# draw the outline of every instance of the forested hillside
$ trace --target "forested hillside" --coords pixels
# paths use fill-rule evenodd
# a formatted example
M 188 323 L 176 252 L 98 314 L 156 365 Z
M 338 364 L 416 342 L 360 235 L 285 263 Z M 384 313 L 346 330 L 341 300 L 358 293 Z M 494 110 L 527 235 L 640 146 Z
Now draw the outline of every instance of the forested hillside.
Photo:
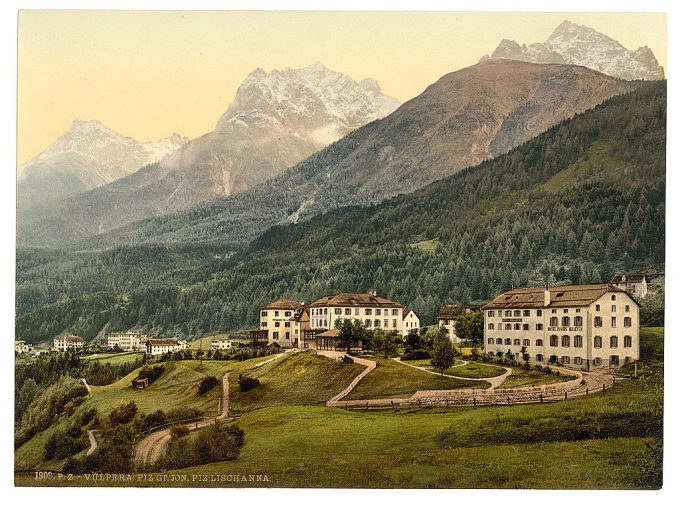
M 221 263 L 221 271 L 192 286 L 141 287 L 121 296 L 105 293 L 74 296 L 18 317 L 16 337 L 33 343 L 69 329 L 90 339 L 103 329 L 142 327 L 150 331 L 189 333 L 256 325 L 258 307 L 280 296 L 309 302 L 329 292 L 372 289 L 416 309 L 424 324 L 431 323 L 440 303 L 483 301 L 510 287 L 546 282 L 605 282 L 616 270 L 662 271 L 664 266 L 666 95 L 665 82 L 650 84 L 629 94 L 611 99 L 594 109 L 566 121 L 506 154 L 416 191 L 369 208 L 347 208 L 319 216 L 305 223 L 272 228 L 243 251 Z

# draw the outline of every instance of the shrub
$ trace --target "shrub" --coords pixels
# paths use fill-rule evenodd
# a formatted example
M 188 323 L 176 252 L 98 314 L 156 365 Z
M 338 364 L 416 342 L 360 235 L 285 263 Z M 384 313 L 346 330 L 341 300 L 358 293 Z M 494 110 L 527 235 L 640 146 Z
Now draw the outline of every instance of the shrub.
M 218 385 L 220 381 L 216 377 L 212 376 L 205 376 L 201 381 L 199 385 L 198 392 L 199 395 L 203 395 Z
M 173 427 L 172 427 L 170 431 L 171 437 L 175 440 L 183 437 L 189 434 L 190 430 L 184 425 L 178 425 Z
M 353 363 L 353 360 L 349 357 L 345 355 L 342 358 L 341 362 L 346 365 L 349 365 Z
M 242 392 L 247 392 L 260 385 L 260 381 L 256 378 L 248 376 L 249 375 L 239 374 L 239 390 Z
M 81 451 L 89 446 L 87 438 L 81 428 L 77 426 L 72 426 L 64 430 L 53 433 L 48 439 L 44 448 L 44 456 L 46 460 L 55 459 L 63 459 L 74 455 Z
M 167 414 L 167 418 L 168 422 L 174 422 L 178 421 L 194 419 L 202 417 L 202 413 L 197 409 L 189 407 L 179 407 L 169 411 Z
M 236 460 L 245 441 L 243 429 L 235 425 L 215 424 L 207 428 L 200 430 L 195 439 L 180 438 L 171 443 L 166 455 L 162 457 L 157 466 L 161 468 L 180 468 L 222 461 Z
M 71 416 L 77 407 L 82 404 L 85 400 L 85 396 L 80 396 L 72 399 L 65 404 L 63 408 L 63 412 L 68 416 Z
M 85 426 L 93 420 L 97 413 L 97 409 L 95 408 L 90 408 L 81 414 L 81 415 L 78 422 L 79 422 L 80 426 Z
M 147 378 L 149 382 L 149 385 L 153 383 L 165 370 L 165 367 L 162 365 L 156 365 L 154 366 L 148 366 L 141 369 L 138 375 L 138 378 L 141 379 Z
M 542 368 L 542 371 L 547 374 L 551 374 L 552 373 L 552 369 L 548 366 L 546 366 Z
M 135 416 L 137 412 L 137 407 L 135 401 L 131 401 L 128 403 L 120 406 L 116 408 L 110 413 L 109 418 L 110 423 L 111 427 L 115 427 L 121 424 L 126 424 L 130 422 Z
M 403 354 L 401 358 L 402 361 L 428 359 L 432 358 L 430 352 L 424 349 L 415 349 Z
M 145 431 L 162 426 L 168 422 L 166 414 L 161 410 L 157 410 L 157 411 L 145 417 L 142 423 L 141 427 L 141 431 Z

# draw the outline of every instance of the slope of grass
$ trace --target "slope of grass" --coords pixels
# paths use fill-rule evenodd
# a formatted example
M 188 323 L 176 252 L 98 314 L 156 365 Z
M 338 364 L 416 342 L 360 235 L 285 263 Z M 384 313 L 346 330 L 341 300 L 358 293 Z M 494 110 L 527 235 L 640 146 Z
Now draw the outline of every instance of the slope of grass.
M 466 378 L 487 378 L 496 377 L 504 374 L 506 369 L 500 366 L 471 362 L 463 366 L 449 368 L 443 373 L 450 375 L 454 375 Z
M 81 357 L 88 363 L 97 362 L 102 365 L 109 363 L 112 365 L 120 365 L 134 362 L 144 356 L 144 352 L 125 352 L 127 353 L 109 354 L 96 354 Z
M 359 382 L 355 388 L 345 399 L 399 398 L 409 397 L 417 391 L 422 390 L 435 390 L 465 388 L 489 388 L 489 383 L 485 381 L 469 381 L 440 376 L 400 364 L 392 360 L 378 359 L 376 368 Z
M 507 377 L 501 384 L 500 388 L 513 388 L 520 387 L 537 386 L 568 381 L 576 378 L 576 375 L 570 375 L 563 373 L 559 375 L 554 374 L 549 374 L 536 370 L 525 370 L 523 367 L 512 367 L 512 374 Z
M 252 371 L 249 375 L 260 380 L 261 385 L 245 393 L 239 391 L 236 373 L 230 383 L 230 407 L 233 411 L 240 412 L 271 406 L 292 405 L 320 405 L 334 396 L 350 384 L 353 379 L 366 368 L 354 363 L 346 364 L 321 356 L 304 353 L 299 353 L 291 356 L 282 358 Z

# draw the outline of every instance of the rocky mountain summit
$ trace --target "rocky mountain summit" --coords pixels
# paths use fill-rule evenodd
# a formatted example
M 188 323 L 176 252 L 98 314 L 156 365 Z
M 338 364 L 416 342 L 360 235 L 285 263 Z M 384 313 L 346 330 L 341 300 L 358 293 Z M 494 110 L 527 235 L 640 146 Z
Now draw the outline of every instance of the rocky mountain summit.
M 554 31 L 544 43 L 520 44 L 512 40 L 503 39 L 491 55 L 492 59 L 503 58 L 536 63 L 549 63 L 570 64 L 584 66 L 612 76 L 627 80 L 658 80 L 664 78 L 664 68 L 660 66 L 651 49 L 646 46 L 630 51 L 617 41 L 591 28 L 573 23 L 565 20 Z M 482 60 L 489 59 L 485 55 Z

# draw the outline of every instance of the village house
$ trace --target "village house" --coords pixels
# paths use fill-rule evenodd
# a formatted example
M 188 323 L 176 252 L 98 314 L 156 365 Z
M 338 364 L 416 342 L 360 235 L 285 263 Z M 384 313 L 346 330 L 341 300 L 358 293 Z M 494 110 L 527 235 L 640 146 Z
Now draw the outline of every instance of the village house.
M 647 280 L 645 275 L 641 274 L 620 274 L 613 277 L 611 284 L 615 285 L 615 286 L 628 292 L 637 298 L 642 299 L 646 297 L 648 292 Z
M 414 332 L 418 333 L 420 329 L 420 320 L 416 313 L 412 309 L 408 308 L 404 308 L 402 312 L 403 314 L 402 332 L 402 336 L 406 337 L 409 333 Z
M 437 319 L 439 328 L 445 328 L 449 339 L 454 343 L 459 343 L 463 340 L 456 335 L 456 321 L 458 317 L 464 314 L 481 311 L 481 306 L 475 305 L 449 304 L 443 306 L 439 309 Z
M 214 351 L 218 350 L 221 351 L 230 350 L 232 347 L 232 341 L 228 338 L 223 338 L 219 339 L 211 339 L 211 350 Z
M 302 331 L 309 328 L 309 314 L 303 303 L 285 299 L 280 299 L 260 309 L 260 319 L 259 330 L 250 331 L 251 341 L 256 345 L 276 344 L 283 348 L 299 347 Z
M 84 346 L 84 341 L 81 337 L 68 335 L 70 336 L 58 337 L 54 338 L 53 343 L 53 347 L 55 351 L 59 352 L 63 352 L 69 349 L 82 350 Z
M 184 341 L 173 338 L 157 339 L 150 338 L 146 340 L 146 353 L 150 355 L 162 355 L 168 352 L 176 352 L 188 348 L 188 344 Z
M 639 304 L 626 291 L 611 284 L 595 284 L 591 285 L 559 286 L 548 288 L 519 288 L 503 293 L 484 306 L 484 350 L 488 355 L 505 356 L 509 353 L 521 362 L 523 348 L 529 356 L 530 363 L 539 364 L 556 363 L 562 366 L 583 370 L 603 368 L 613 368 L 639 359 Z
M 117 347 L 127 352 L 141 350 L 145 349 L 145 345 L 148 335 L 133 331 L 129 331 L 125 332 L 111 333 L 107 335 L 107 347 L 110 349 Z
M 19 340 L 15 340 L 15 352 L 20 354 L 27 353 L 32 353 L 33 351 L 33 347 L 31 344 L 27 344 L 25 341 Z

